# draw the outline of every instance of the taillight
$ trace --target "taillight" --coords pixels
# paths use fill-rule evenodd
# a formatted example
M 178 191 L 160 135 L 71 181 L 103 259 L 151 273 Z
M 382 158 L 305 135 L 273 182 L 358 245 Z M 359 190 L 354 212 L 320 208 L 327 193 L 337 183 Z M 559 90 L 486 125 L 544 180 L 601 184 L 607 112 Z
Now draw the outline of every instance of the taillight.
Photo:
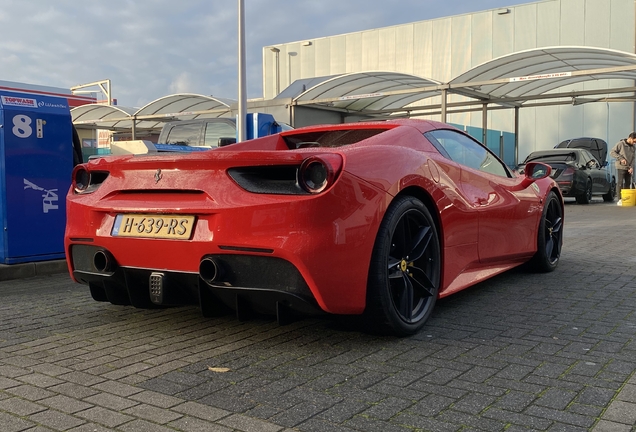
M 298 171 L 298 184 L 306 191 L 313 194 L 319 193 L 330 187 L 334 182 L 342 166 L 342 157 L 337 154 L 326 154 L 318 156 L 311 156 L 303 161 Z
M 563 171 L 559 177 L 559 179 L 565 180 L 570 179 L 570 181 L 573 177 L 575 172 L 575 169 L 572 167 L 568 167 Z

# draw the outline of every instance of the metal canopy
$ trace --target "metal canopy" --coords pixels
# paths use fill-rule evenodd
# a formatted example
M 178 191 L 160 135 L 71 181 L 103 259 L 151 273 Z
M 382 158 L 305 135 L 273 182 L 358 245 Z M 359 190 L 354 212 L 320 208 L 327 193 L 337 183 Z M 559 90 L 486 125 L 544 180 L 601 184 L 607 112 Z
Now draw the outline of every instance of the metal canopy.
M 131 117 L 137 109 L 130 107 L 115 106 L 98 104 L 86 104 L 71 109 L 72 121 L 77 126 L 88 128 L 92 128 L 99 124 L 99 128 L 116 130 L 119 129 L 130 129 L 132 125 Z
M 74 124 L 80 127 L 116 130 L 145 130 L 161 128 L 165 122 L 173 120 L 188 120 L 197 118 L 222 117 L 231 115 L 230 105 L 235 102 L 229 99 L 217 98 L 209 96 L 194 94 L 176 94 L 163 97 L 151 102 L 140 109 L 96 104 L 84 105 L 70 110 Z
M 518 52 L 491 60 L 473 68 L 448 83 L 450 92 L 484 100 L 511 99 L 520 102 L 543 96 L 559 88 L 586 81 L 605 81 L 607 93 L 613 93 L 613 85 L 606 80 L 615 79 L 636 79 L 636 54 L 607 49 L 590 47 L 546 47 Z M 618 91 L 624 91 L 624 84 Z
M 195 94 L 174 94 L 157 99 L 144 106 L 134 114 L 137 119 L 165 117 L 178 117 L 183 120 L 188 120 L 203 117 L 221 117 L 231 111 L 230 105 L 236 101 Z
M 439 86 L 440 82 L 433 80 L 403 73 L 374 71 L 341 75 L 327 80 L 316 85 L 293 99 L 295 105 L 321 105 L 348 111 L 362 112 L 401 108 L 421 99 L 439 95 L 440 91 L 435 88 L 425 91 L 420 91 L 424 87 Z

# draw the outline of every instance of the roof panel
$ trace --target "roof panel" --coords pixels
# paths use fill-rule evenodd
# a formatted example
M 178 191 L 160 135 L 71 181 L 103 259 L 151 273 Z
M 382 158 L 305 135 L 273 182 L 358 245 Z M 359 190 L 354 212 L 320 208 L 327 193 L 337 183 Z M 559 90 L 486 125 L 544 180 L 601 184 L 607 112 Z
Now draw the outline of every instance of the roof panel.
M 437 86 L 441 82 L 403 73 L 380 71 L 344 74 L 322 82 L 309 89 L 298 96 L 294 100 L 302 104 L 306 104 L 328 98 L 330 106 L 354 111 L 369 110 L 379 110 L 391 108 L 400 108 L 409 103 L 439 94 L 439 90 L 433 90 L 425 92 L 417 91 L 422 88 Z M 407 93 L 393 94 L 382 94 L 395 91 L 403 91 Z
M 483 84 L 479 86 L 479 92 L 492 98 L 511 97 L 527 97 L 537 96 L 561 87 L 584 81 L 597 80 L 608 80 L 613 78 L 636 79 L 636 71 L 623 71 L 609 72 L 602 74 L 553 77 L 547 75 L 563 72 L 574 72 L 607 68 L 636 66 L 636 55 L 620 51 L 591 47 L 548 47 L 519 52 L 500 57 L 484 63 L 468 71 L 452 80 L 450 84 L 451 90 L 455 84 L 456 93 L 461 93 L 461 86 L 472 82 L 476 83 L 509 78 L 524 78 L 520 80 L 501 83 Z

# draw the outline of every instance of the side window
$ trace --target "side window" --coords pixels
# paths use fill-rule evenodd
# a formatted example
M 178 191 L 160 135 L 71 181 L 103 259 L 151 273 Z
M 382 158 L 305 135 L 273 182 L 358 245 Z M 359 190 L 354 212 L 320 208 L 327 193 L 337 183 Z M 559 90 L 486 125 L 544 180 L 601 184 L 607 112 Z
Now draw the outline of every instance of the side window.
M 458 163 L 480 171 L 486 172 L 500 176 L 509 177 L 509 172 L 503 164 L 487 149 L 479 143 L 464 135 L 452 130 L 437 130 L 425 133 L 425 135 L 438 150 L 445 156 Z
M 166 144 L 193 146 L 198 146 L 201 128 L 201 124 L 185 124 L 181 125 L 177 124 L 170 130 L 166 139 Z
M 211 122 L 206 124 L 205 136 L 205 140 L 204 145 L 208 147 L 219 147 L 219 138 L 236 138 L 236 128 L 229 124 L 224 122 Z
M 591 155 L 586 151 L 584 150 L 579 152 L 580 158 L 582 160 L 578 161 L 582 164 L 580 165 L 586 165 L 591 159 Z

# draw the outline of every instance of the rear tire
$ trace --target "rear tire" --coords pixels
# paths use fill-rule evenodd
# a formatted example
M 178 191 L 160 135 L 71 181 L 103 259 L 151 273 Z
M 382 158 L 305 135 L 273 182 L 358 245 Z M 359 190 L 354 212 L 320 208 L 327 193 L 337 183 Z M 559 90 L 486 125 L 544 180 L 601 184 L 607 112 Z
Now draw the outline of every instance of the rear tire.
M 439 240 L 435 223 L 426 206 L 418 199 L 408 196 L 403 196 L 395 199 L 389 207 L 380 226 L 374 246 L 368 279 L 366 316 L 371 327 L 385 334 L 388 330 L 395 335 L 404 336 L 416 333 L 423 327 L 433 310 L 439 291 L 441 268 L 441 256 Z
M 582 204 L 589 204 L 592 198 L 592 183 L 591 179 L 588 178 L 586 183 L 586 187 L 583 194 L 576 196 L 576 199 L 577 203 Z
M 612 202 L 615 200 L 616 194 L 616 181 L 613 179 L 610 184 L 610 188 L 608 192 L 607 193 L 603 195 L 603 198 L 604 202 Z
M 537 251 L 529 263 L 531 269 L 537 272 L 550 272 L 555 270 L 558 264 L 560 256 L 563 238 L 563 208 L 560 201 L 554 192 L 550 192 L 545 203 L 537 235 Z

